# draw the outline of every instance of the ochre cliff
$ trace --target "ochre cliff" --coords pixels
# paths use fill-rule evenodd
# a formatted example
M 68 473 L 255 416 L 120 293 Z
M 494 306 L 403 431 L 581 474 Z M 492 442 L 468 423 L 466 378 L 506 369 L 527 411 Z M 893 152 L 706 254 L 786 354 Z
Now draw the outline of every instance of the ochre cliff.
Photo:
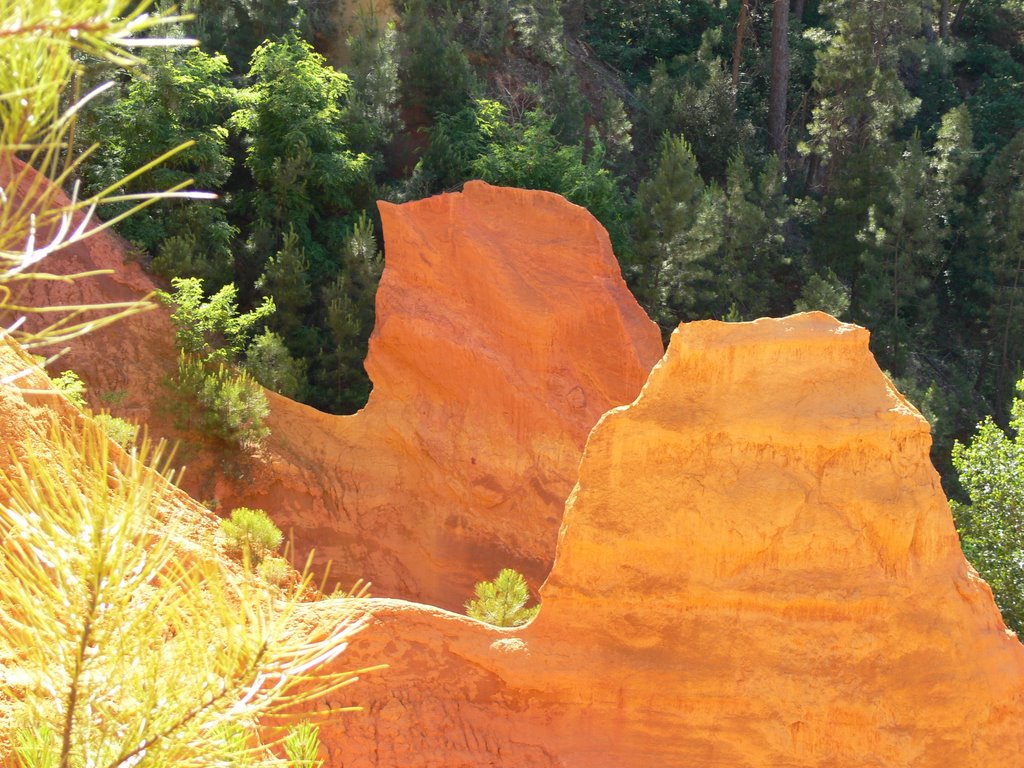
M 473 585 L 507 567 L 518 568 L 537 586 L 548 574 L 565 499 L 571 489 L 586 434 L 604 411 L 632 400 L 663 350 L 659 333 L 627 290 L 604 229 L 588 212 L 551 193 L 499 188 L 470 181 L 464 191 L 398 206 L 381 202 L 387 261 L 377 296 L 377 322 L 365 366 L 375 386 L 367 407 L 352 417 L 331 416 L 271 394 L 270 440 L 240 471 L 201 454 L 190 456 L 182 485 L 198 499 L 217 499 L 225 512 L 236 506 L 263 507 L 295 542 L 298 564 L 315 547 L 318 568 L 331 560 L 333 576 L 345 586 L 360 578 L 372 581 L 375 595 L 415 599 L 458 610 L 472 594 Z M 125 404 L 113 412 L 147 422 L 155 434 L 177 437 L 157 405 L 162 395 L 160 380 L 174 365 L 173 335 L 166 312 L 161 307 L 77 340 L 52 370 L 75 369 L 89 385 L 95 408 L 104 407 L 101 394 L 126 393 Z M 46 267 L 64 273 L 110 268 L 114 274 L 69 282 L 31 284 L 25 303 L 39 305 L 138 299 L 155 288 L 137 264 L 122 264 L 126 247 L 106 232 L 50 259 Z
M 676 766 L 686 768 L 785 766 L 963 768 L 1024 765 L 1024 646 L 1005 630 L 988 588 L 965 562 L 929 455 L 929 427 L 879 370 L 868 351 L 867 332 L 817 313 L 745 324 L 697 323 L 681 326 L 635 403 L 607 413 L 591 433 L 562 524 L 554 569 L 542 589 L 543 609 L 531 625 L 517 630 L 496 630 L 428 607 L 374 600 L 375 621 L 345 663 L 386 660 L 392 668 L 360 684 L 360 700 L 369 710 L 325 731 L 335 766 Z
M 56 357 L 47 368 L 51 375 L 72 368 L 88 382 L 91 404 L 97 411 L 116 403 L 117 414 L 153 427 L 156 435 L 170 432 L 156 404 L 160 397 L 160 379 L 177 364 L 173 330 L 167 311 L 154 309 L 96 329 L 63 345 L 52 345 L 35 350 L 42 355 Z M 40 308 L 128 304 L 141 301 L 156 290 L 155 284 L 131 255 L 130 245 L 107 229 L 62 248 L 38 264 L 37 271 L 58 276 L 89 275 L 71 280 L 30 280 L 12 283 L 15 304 Z M 39 330 L 69 314 L 60 310 L 24 315 L 26 329 Z M 83 312 L 75 316 L 79 320 L 99 320 L 112 314 L 113 310 L 104 309 Z M 0 328 L 8 328 L 20 315 L 0 312 Z M 69 198 L 59 190 L 54 193 L 54 205 L 69 205 Z M 0 181 L 7 182 L 12 171 L 0 164 Z M 29 171 L 21 186 L 30 187 L 36 177 Z M 68 228 L 72 230 L 84 225 L 79 214 Z M 39 241 L 49 242 L 51 232 L 40 232 Z M 98 227 L 102 223 L 94 217 L 89 220 L 88 228 Z M 17 172 L 25 171 L 20 163 L 15 161 Z
M 648 379 L 645 371 L 660 353 L 656 333 L 623 288 L 604 234 L 586 213 L 546 193 L 514 192 L 470 183 L 464 193 L 384 209 L 388 254 L 368 368 L 377 386 L 366 409 L 352 417 L 331 417 L 273 397 L 272 439 L 241 482 L 231 482 L 200 462 L 192 482 L 231 504 L 265 506 L 305 545 L 313 544 L 389 590 L 457 607 L 482 571 L 511 563 L 538 575 L 554 557 L 538 618 L 525 628 L 502 630 L 429 606 L 386 598 L 365 602 L 374 619 L 337 663 L 348 669 L 386 662 L 390 667 L 322 703 L 328 710 L 358 701 L 366 711 L 327 719 L 322 731 L 329 768 L 503 766 L 737 768 L 768 766 L 860 768 L 1024 768 L 1024 646 L 1005 630 L 988 589 L 964 561 L 929 453 L 928 426 L 878 369 L 867 348 L 867 332 L 817 313 L 745 324 L 697 323 L 682 326 Z M 140 414 L 158 398 L 166 317 L 154 311 L 97 336 L 87 336 L 66 359 L 96 388 L 127 388 Z M 16 452 L 46 449 L 34 412 L 54 398 L 0 386 L 0 439 Z M 210 516 L 181 495 L 198 546 L 216 530 Z M 129 281 L 111 278 L 127 298 L 147 290 L 142 273 Z M 26 364 L 0 345 L 0 377 Z M 57 284 L 40 301 L 94 289 Z M 327 623 L 340 607 L 329 601 L 311 607 Z M 132 337 L 141 322 L 152 343 Z M 60 400 L 64 420 L 80 418 Z M 96 265 L 85 252 L 76 269 Z M 45 390 L 42 378 L 19 383 Z
M 222 479 L 211 493 L 227 505 L 265 507 L 283 529 L 293 531 L 300 552 L 315 546 L 319 564 L 329 559 L 342 584 L 360 577 L 373 581 L 375 595 L 406 597 L 459 611 L 477 581 L 494 577 L 502 567 L 517 567 L 536 585 L 548 574 L 565 498 L 571 490 L 584 440 L 601 413 L 634 398 L 662 349 L 659 333 L 627 290 L 604 230 L 588 212 L 551 193 L 497 188 L 471 181 L 463 191 L 399 206 L 381 203 L 387 261 L 377 294 L 377 320 L 365 366 L 375 386 L 365 409 L 350 417 L 327 416 L 275 396 L 266 459 L 238 484 Z

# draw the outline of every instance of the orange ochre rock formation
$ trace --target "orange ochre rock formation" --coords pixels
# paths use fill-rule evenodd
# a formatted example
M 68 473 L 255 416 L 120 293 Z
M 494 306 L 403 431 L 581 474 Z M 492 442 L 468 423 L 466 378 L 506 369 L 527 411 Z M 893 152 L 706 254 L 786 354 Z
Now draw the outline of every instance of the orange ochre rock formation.
M 538 585 L 549 572 L 565 499 L 572 487 L 586 435 L 605 410 L 632 401 L 663 350 L 659 333 L 627 289 L 603 227 L 586 211 L 551 193 L 497 188 L 471 181 L 460 194 L 449 194 L 399 206 L 381 202 L 387 260 L 376 298 L 377 320 L 365 365 L 375 387 L 365 408 L 351 417 L 330 416 L 274 396 L 266 458 L 238 482 L 222 477 L 212 493 L 228 508 L 245 505 L 265 508 L 285 531 L 292 531 L 300 553 L 315 548 L 318 565 L 327 561 L 343 585 L 362 577 L 372 582 L 374 594 L 414 599 L 459 611 L 479 580 L 493 578 L 502 567 L 516 567 Z
M 372 581 L 374 594 L 418 600 L 459 611 L 479 580 L 493 578 L 502 567 L 516 567 L 538 586 L 549 572 L 564 501 L 571 489 L 586 436 L 604 411 L 633 400 L 663 349 L 659 332 L 627 290 L 605 230 L 587 211 L 551 193 L 494 187 L 469 181 L 463 191 L 403 205 L 381 204 L 387 262 L 376 297 L 377 321 L 365 366 L 375 386 L 366 408 L 351 417 L 330 416 L 269 392 L 271 437 L 238 477 L 207 457 L 192 456 L 182 485 L 199 499 L 217 499 L 225 512 L 236 506 L 263 507 L 295 543 L 297 564 L 313 549 L 319 569 L 330 561 L 333 578 L 345 586 L 360 578 Z M 157 405 L 162 393 L 160 381 L 174 366 L 173 332 L 165 309 L 136 316 L 77 340 L 53 369 L 74 368 L 89 385 L 91 394 L 121 392 L 128 398 L 115 412 L 148 423 L 155 434 L 174 435 Z M 35 306 L 139 299 L 155 287 L 135 264 L 123 265 L 124 244 L 105 232 L 52 257 L 46 268 L 67 273 L 107 268 L 112 274 L 71 283 L 29 283 L 23 302 Z
M 371 601 L 374 620 L 343 660 L 351 666 L 386 660 L 391 669 L 361 681 L 357 694 L 367 711 L 333 721 L 323 730 L 333 765 L 354 768 L 385 766 L 512 766 L 729 768 L 775 766 L 874 768 L 988 768 L 1024 765 L 1024 646 L 1005 629 L 987 586 L 965 562 L 929 453 L 929 426 L 880 371 L 868 349 L 868 331 L 818 313 L 742 324 L 699 322 L 681 326 L 635 402 L 605 414 L 588 438 L 577 484 L 567 503 L 553 570 L 542 588 L 541 614 L 526 628 L 500 630 L 438 610 L 397 601 Z
M 320 703 L 327 710 L 359 702 L 365 711 L 328 718 L 321 729 L 329 768 L 507 766 L 735 768 L 744 766 L 981 768 L 1024 767 L 1024 646 L 1005 630 L 989 590 L 964 560 L 928 449 L 928 425 L 881 373 L 868 351 L 867 332 L 818 313 L 742 324 L 703 322 L 680 326 L 663 358 L 656 330 L 626 291 L 603 230 L 586 212 L 552 195 L 470 183 L 462 193 L 382 209 L 388 255 L 367 368 L 376 385 L 368 406 L 353 417 L 333 417 L 272 396 L 272 437 L 239 482 L 196 460 L 191 483 L 206 497 L 212 489 L 225 505 L 264 506 L 305 548 L 313 544 L 340 563 L 341 575 L 370 577 L 381 592 L 458 608 L 474 580 L 513 564 L 544 582 L 540 615 L 527 627 L 501 630 L 434 607 L 389 598 L 365 601 L 373 620 L 337 662 L 348 668 L 391 665 Z M 136 413 L 152 413 L 169 348 L 167 314 L 158 310 L 82 339 L 66 360 L 96 389 L 125 388 Z M 32 418 L 0 418 L 4 443 L 24 451 Z M 145 276 L 133 267 L 106 279 L 127 298 L 147 290 Z M 117 240 L 101 235 L 103 263 L 83 251 L 74 268 L 117 267 Z M 47 283 L 41 303 L 65 303 L 59 292 L 107 290 Z M 0 413 L 27 408 L 24 396 L 0 392 Z M 327 600 L 312 607 L 329 627 L 340 606 Z M 204 510 L 187 502 L 200 530 L 212 528 Z

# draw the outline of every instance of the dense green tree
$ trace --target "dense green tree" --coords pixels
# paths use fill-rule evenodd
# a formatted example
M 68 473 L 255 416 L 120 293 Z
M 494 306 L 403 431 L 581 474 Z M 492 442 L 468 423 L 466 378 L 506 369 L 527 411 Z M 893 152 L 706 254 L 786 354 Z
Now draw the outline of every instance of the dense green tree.
M 417 122 L 432 121 L 441 114 L 454 114 L 467 104 L 476 87 L 476 79 L 463 49 L 454 35 L 455 19 L 441 9 L 432 8 L 428 0 L 408 0 L 402 11 L 399 39 L 400 52 L 399 71 L 403 100 Z
M 285 232 L 295 232 L 309 264 L 310 279 L 319 283 L 334 274 L 334 255 L 342 245 L 348 217 L 367 200 L 369 157 L 353 151 L 346 135 L 344 117 L 349 78 L 331 67 L 307 42 L 290 33 L 280 41 L 263 43 L 254 51 L 250 73 L 251 85 L 241 93 L 241 108 L 231 116 L 231 126 L 241 134 L 245 143 L 245 166 L 252 178 L 252 187 L 239 195 L 245 215 L 263 227 L 263 236 L 250 233 L 245 258 L 254 277 L 262 272 L 266 262 L 282 246 Z
M 159 293 L 162 301 L 171 308 L 179 355 L 177 372 L 164 383 L 170 396 L 167 406 L 180 429 L 197 429 L 204 435 L 232 447 L 246 449 L 259 444 L 270 432 L 263 424 L 269 412 L 265 396 L 255 379 L 240 367 L 256 325 L 273 313 L 275 304 L 268 298 L 254 311 L 240 313 L 236 303 L 237 289 L 230 283 L 205 300 L 202 281 L 196 278 L 176 278 L 172 280 L 173 293 Z
M 274 302 L 268 297 L 253 311 L 240 313 L 237 304 L 237 288 L 232 284 L 224 286 L 209 298 L 205 299 L 202 281 L 196 278 L 176 278 L 172 281 L 173 293 L 162 292 L 158 295 L 164 303 L 172 309 L 171 319 L 175 329 L 177 347 L 186 354 L 197 357 L 205 363 L 238 362 L 244 354 L 257 324 L 266 320 L 275 310 Z
M 146 55 L 143 65 L 125 76 L 85 126 L 86 137 L 99 142 L 102 148 L 82 168 L 88 189 L 98 191 L 122 178 L 131 169 L 137 168 L 187 141 L 194 144 L 148 173 L 122 186 L 124 193 L 139 193 L 154 188 L 177 188 L 192 179 L 196 188 L 216 192 L 223 189 L 232 169 L 225 122 L 236 105 L 236 95 L 228 78 L 228 65 L 223 56 L 213 56 L 196 49 L 171 51 L 156 49 Z M 202 278 L 213 288 L 232 280 L 232 240 L 238 231 L 228 221 L 222 201 L 165 200 L 123 221 L 120 232 L 142 250 L 153 255 L 153 271 L 165 277 L 181 276 Z M 127 209 L 127 202 L 107 211 L 108 217 Z
M 587 37 L 602 58 L 619 68 L 634 82 L 641 80 L 657 61 L 670 62 L 678 56 L 695 53 L 701 43 L 701 34 L 706 28 L 718 26 L 734 15 L 730 12 L 740 4 L 730 4 L 732 8 L 717 3 L 703 2 L 678 3 L 668 0 L 593 0 L 585 5 Z
M 560 0 L 511 0 L 509 4 L 511 18 L 518 42 L 537 57 L 551 64 L 558 64 L 564 56 L 564 48 L 562 40 L 564 32 L 564 24 L 560 8 L 561 4 Z
M 705 50 L 701 55 L 675 62 L 680 74 L 673 74 L 670 68 L 662 61 L 652 69 L 649 85 L 642 91 L 649 108 L 640 125 L 648 141 L 667 133 L 684 135 L 697 159 L 702 177 L 708 181 L 724 182 L 726 169 L 737 148 L 749 155 L 754 133 L 753 126 L 736 109 L 736 92 L 723 65 Z
M 650 179 L 642 183 L 637 192 L 634 222 L 635 244 L 629 272 L 634 290 L 640 302 L 666 332 L 681 320 L 699 318 L 713 298 L 710 294 L 713 276 L 707 260 L 721 247 L 724 210 L 724 198 L 716 186 L 705 186 L 698 172 L 696 158 L 684 137 L 666 135 L 663 139 L 656 167 Z
M 351 412 L 365 403 L 370 391 L 370 383 L 363 366 L 374 321 L 374 295 L 384 265 L 369 218 L 363 215 L 355 224 L 342 252 L 343 267 L 338 277 L 325 287 L 320 296 L 320 307 L 326 332 L 323 337 L 313 377 L 313 402 L 323 408 L 337 412 Z
M 228 58 L 234 71 L 240 73 L 244 72 L 255 49 L 265 41 L 280 39 L 292 32 L 312 40 L 315 34 L 319 39 L 330 39 L 334 32 L 332 20 L 332 4 L 327 0 L 185 0 L 181 5 L 183 12 L 195 14 L 188 31 L 198 37 L 204 50 L 222 53 Z
M 308 263 L 298 237 L 293 230 L 284 235 L 283 243 L 280 251 L 268 260 L 263 273 L 256 283 L 256 288 L 266 297 L 272 299 L 278 308 L 269 321 L 272 328 L 282 334 L 286 338 L 290 338 L 301 332 L 304 322 L 305 311 L 312 302 L 313 296 L 308 274 Z
M 888 193 L 880 203 L 869 207 L 867 221 L 861 233 L 863 267 L 860 277 L 862 283 L 857 310 L 873 332 L 874 348 L 896 375 L 903 375 L 908 348 L 930 331 L 935 320 L 936 294 L 934 288 L 941 265 L 940 218 L 946 212 L 935 210 L 929 188 L 929 165 L 921 145 L 919 136 L 915 135 L 893 168 Z
M 368 153 L 380 153 L 387 147 L 402 126 L 400 111 L 400 86 L 398 72 L 398 34 L 394 23 L 383 24 L 372 11 L 358 12 L 355 29 L 347 41 L 351 62 L 347 72 L 352 79 L 346 115 L 350 123 L 349 134 L 354 147 Z
M 787 219 L 786 203 L 781 186 L 780 162 L 777 157 L 768 162 L 755 182 L 742 154 L 737 152 L 727 167 L 722 227 L 721 246 L 716 258 L 720 304 L 726 304 L 731 315 L 744 319 L 753 319 L 773 311 L 784 312 L 789 308 L 790 299 L 783 284 L 786 279 L 791 279 L 783 229 Z
M 970 444 L 956 443 L 953 452 L 953 462 L 969 503 L 952 503 L 965 554 L 992 588 L 1007 625 L 1019 633 L 1024 632 L 1024 398 L 1024 379 L 1016 384 L 1019 395 L 1012 403 L 1009 431 L 1004 433 L 990 417 L 980 423 Z
M 871 145 L 890 142 L 892 131 L 917 112 L 919 100 L 912 97 L 899 77 L 900 57 L 910 52 L 912 35 L 921 29 L 921 1 L 890 3 L 883 0 L 823 0 L 822 7 L 828 15 L 829 27 L 816 33 L 823 43 L 816 57 L 815 84 L 817 99 L 809 129 L 808 149 L 818 154 L 833 168 L 838 168 L 844 159 L 867 150 Z
M 473 166 L 477 159 L 487 152 L 488 146 L 495 141 L 507 117 L 507 109 L 496 100 L 478 99 L 454 114 L 440 116 L 435 125 L 428 132 L 430 141 L 415 169 L 410 186 L 422 195 L 453 188 L 474 175 Z
M 986 193 L 983 202 L 985 215 L 984 228 L 987 239 L 994 287 L 990 323 L 994 339 L 994 356 L 996 363 L 996 390 L 997 404 L 1007 402 L 1009 385 L 1019 375 L 1024 352 L 1024 247 L 1024 129 L 992 160 L 985 180 Z
M 822 311 L 844 320 L 850 304 L 849 290 L 830 269 L 823 274 L 812 274 L 807 280 L 803 287 L 800 295 L 793 305 L 796 312 Z
M 254 338 L 247 350 L 244 365 L 245 369 L 262 386 L 289 398 L 298 399 L 305 396 L 307 384 L 305 362 L 292 356 L 281 337 L 268 329 Z

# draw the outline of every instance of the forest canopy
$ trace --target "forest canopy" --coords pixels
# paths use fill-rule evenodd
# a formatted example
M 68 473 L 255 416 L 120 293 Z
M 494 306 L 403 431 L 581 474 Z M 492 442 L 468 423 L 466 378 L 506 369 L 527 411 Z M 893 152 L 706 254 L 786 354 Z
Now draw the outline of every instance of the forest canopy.
M 405 201 L 456 188 L 469 178 L 557 192 L 590 209 L 608 229 L 631 289 L 666 334 L 680 321 L 701 318 L 738 320 L 819 308 L 870 328 L 876 358 L 933 422 L 934 458 L 953 491 L 952 440 L 965 440 L 985 413 L 1005 425 L 1024 354 L 1024 6 L 1017 0 L 883 2 L 879 0 L 695 0 L 565 0 L 405 0 L 382 16 L 352 0 L 187 0 L 181 10 L 196 14 L 174 32 L 199 39 L 199 47 L 146 52 L 144 67 L 118 74 L 116 88 L 81 118 L 80 135 L 103 143 L 80 173 L 88 189 L 97 190 L 140 162 L 190 139 L 195 145 L 125 191 L 170 187 L 188 178 L 220 196 L 214 203 L 167 201 L 125 221 L 122 231 L 159 279 L 200 278 L 209 297 L 232 283 L 242 312 L 272 299 L 277 309 L 260 330 L 275 334 L 275 365 L 288 369 L 290 395 L 330 412 L 349 413 L 364 403 L 371 387 L 362 366 L 373 321 L 373 298 L 382 263 L 375 200 Z

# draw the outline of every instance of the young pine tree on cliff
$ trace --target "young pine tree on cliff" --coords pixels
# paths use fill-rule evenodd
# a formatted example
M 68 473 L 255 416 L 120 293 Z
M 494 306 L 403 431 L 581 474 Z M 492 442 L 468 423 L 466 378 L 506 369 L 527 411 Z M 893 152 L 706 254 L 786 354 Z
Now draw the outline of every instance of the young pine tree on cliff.
M 529 589 L 525 578 L 515 570 L 506 568 L 492 581 L 478 583 L 475 588 L 476 599 L 466 603 L 467 616 L 499 627 L 513 627 L 525 624 L 534 618 L 540 610 L 540 606 L 526 607 L 529 597 Z

